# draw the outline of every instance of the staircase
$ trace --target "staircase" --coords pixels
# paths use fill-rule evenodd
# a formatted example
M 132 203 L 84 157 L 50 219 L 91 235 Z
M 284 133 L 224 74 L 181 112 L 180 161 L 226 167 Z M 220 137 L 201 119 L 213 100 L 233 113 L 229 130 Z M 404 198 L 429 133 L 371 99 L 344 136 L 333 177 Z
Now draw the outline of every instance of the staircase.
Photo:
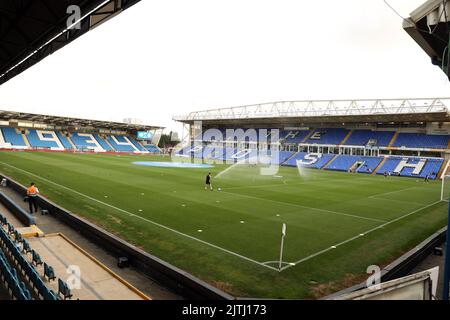
M 299 151 L 295 152 L 294 151 L 293 155 L 292 155 L 286 159 L 282 162 L 281 161 L 280 165 L 287 162 L 291 159 L 295 157 L 299 152 Z
M 383 159 L 377 167 L 373 170 L 372 175 L 377 173 L 378 170 L 382 167 L 385 162 L 387 158 L 388 157 L 383 157 Z
M 3 134 L 1 128 L 0 130 L 0 148 L 7 147 L 8 147 L 7 143 L 5 142 Z M 9 146 L 10 148 L 10 143 Z
M 20 129 L 19 131 L 18 129 L 17 133 L 20 133 L 22 137 L 24 142 L 28 148 L 32 149 L 32 148 L 31 144 L 30 144 L 26 134 L 25 133 L 21 133 Z
M 322 170 L 326 170 L 329 165 L 334 161 L 336 160 L 339 155 L 340 154 L 337 154 L 327 162 L 321 169 Z
M 301 142 L 301 143 L 305 143 L 312 135 L 315 131 L 315 129 L 311 129 L 310 131 L 306 136 Z
M 115 149 L 109 141 L 108 142 L 107 136 L 103 136 L 105 137 L 99 137 L 102 138 L 105 142 L 111 149 L 111 150 L 116 151 Z
M 66 135 L 67 139 L 71 145 L 72 146 L 73 150 L 77 150 L 77 149 L 71 138 L 70 134 Z
M 388 147 L 392 147 L 397 139 L 399 134 L 400 133 L 396 131 L 389 144 Z
M 449 171 L 447 170 L 449 165 L 450 160 L 445 160 L 447 161 L 444 161 L 436 177 L 438 179 L 442 178 L 443 176 L 444 175 Z
M 344 145 L 350 137 L 352 135 L 353 131 L 354 130 L 350 130 L 349 132 L 343 140 L 339 145 Z

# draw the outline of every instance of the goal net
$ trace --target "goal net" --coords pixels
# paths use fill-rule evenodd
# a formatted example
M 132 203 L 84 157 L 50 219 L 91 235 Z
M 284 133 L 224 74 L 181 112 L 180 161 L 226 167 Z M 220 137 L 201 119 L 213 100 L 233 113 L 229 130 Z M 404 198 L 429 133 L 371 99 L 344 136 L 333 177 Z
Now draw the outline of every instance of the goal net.
M 441 181 L 441 201 L 449 201 L 450 197 L 450 175 L 446 174 L 448 175 L 443 175 Z

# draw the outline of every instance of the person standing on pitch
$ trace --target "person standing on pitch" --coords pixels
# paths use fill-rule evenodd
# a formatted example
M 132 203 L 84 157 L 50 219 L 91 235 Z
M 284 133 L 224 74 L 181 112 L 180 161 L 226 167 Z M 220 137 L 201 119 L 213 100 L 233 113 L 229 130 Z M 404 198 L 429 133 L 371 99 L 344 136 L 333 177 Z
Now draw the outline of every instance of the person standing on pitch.
M 38 212 L 38 208 L 36 200 L 38 193 L 39 195 L 39 192 L 38 188 L 34 185 L 36 184 L 32 182 L 27 190 L 27 194 L 28 198 L 29 206 L 30 213 L 33 213 L 33 206 L 36 213 Z
M 213 188 L 211 182 L 211 173 L 210 171 L 206 177 L 206 182 L 205 189 L 206 191 L 209 185 L 210 190 L 213 191 Z

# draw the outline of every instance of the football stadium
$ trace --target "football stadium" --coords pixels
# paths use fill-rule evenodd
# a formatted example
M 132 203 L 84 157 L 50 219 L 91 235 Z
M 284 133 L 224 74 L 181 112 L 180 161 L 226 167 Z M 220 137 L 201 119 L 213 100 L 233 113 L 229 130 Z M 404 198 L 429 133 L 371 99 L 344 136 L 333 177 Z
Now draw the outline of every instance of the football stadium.
M 179 139 L 172 139 L 170 148 L 161 143 L 167 129 L 154 123 L 123 122 L 15 111 L 0 111 L 0 300 L 171 300 L 326 299 L 344 300 L 363 299 L 442 299 L 448 284 L 443 278 L 450 191 L 450 97 L 380 99 L 275 101 L 251 105 L 211 108 L 169 115 L 183 129 Z M 45 10 L 28 0 L 33 9 L 21 8 L 25 23 L 9 20 L 9 33 L 0 33 L 4 40 L 0 69 L 1 83 L 6 82 L 79 36 L 139 2 L 138 1 L 76 1 L 86 14 L 81 16 L 81 30 L 64 29 L 67 3 L 43 0 L 59 14 L 64 24 L 46 24 L 37 20 Z M 35 51 L 27 43 L 11 45 L 11 39 L 33 37 L 37 27 L 43 28 L 39 34 L 59 30 L 55 37 L 35 38 L 40 45 Z M 429 54 L 436 43 L 425 37 L 419 39 L 421 29 L 404 28 Z M 428 1 L 426 9 L 429 15 L 440 9 L 441 1 Z M 0 12 L 6 16 L 15 10 L 6 3 L 0 5 Z M 378 276 L 378 282 L 367 282 L 370 275 Z M 410 20 L 420 26 L 412 14 Z M 437 49 L 448 51 L 439 44 Z

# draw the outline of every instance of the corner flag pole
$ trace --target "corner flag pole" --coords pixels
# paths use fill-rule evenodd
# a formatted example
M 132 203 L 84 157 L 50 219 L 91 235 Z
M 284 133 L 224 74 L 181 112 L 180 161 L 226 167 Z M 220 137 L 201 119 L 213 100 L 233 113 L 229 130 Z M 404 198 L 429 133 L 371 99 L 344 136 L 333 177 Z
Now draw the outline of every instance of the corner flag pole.
M 449 300 L 450 272 L 450 206 L 449 204 L 448 211 L 448 221 L 446 237 L 445 261 L 444 274 L 444 285 L 443 300 Z
M 279 268 L 279 272 L 281 272 L 282 261 L 283 253 L 284 244 L 284 240 L 286 233 L 286 225 L 287 224 L 283 223 L 282 230 L 281 244 L 280 251 Z

